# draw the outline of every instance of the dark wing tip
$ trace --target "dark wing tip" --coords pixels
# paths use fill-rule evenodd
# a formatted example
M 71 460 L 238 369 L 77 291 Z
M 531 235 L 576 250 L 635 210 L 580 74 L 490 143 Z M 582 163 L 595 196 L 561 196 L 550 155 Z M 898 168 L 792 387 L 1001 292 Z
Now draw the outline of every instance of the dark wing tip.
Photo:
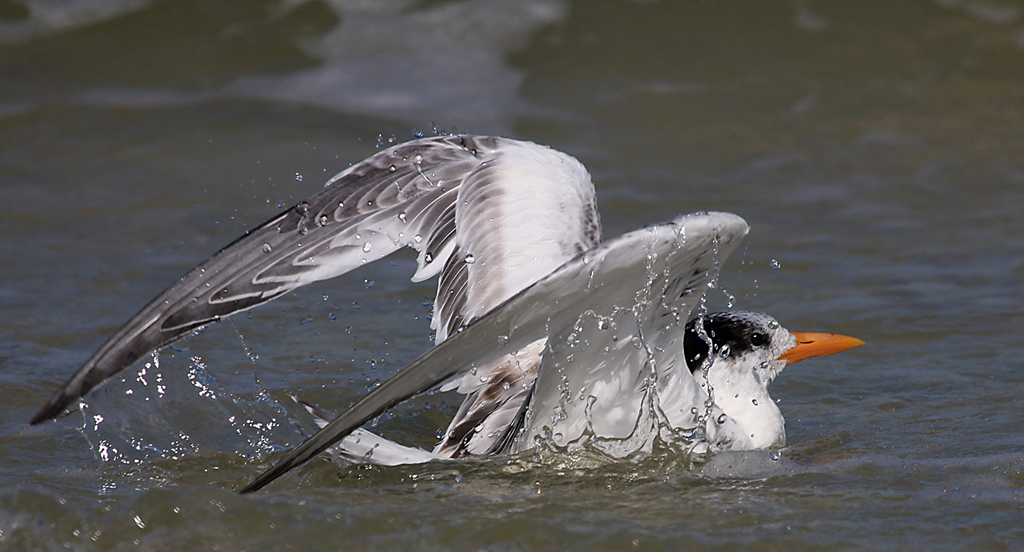
M 326 437 L 333 432 L 324 430 L 332 426 L 329 425 L 312 436 L 299 446 L 292 450 L 281 460 L 269 469 L 263 472 L 240 490 L 239 494 L 247 494 L 261 489 L 293 468 L 298 466 L 321 453 L 348 433 L 343 433 L 335 439 L 329 441 Z
M 105 380 L 109 376 L 106 371 L 97 370 L 94 362 L 88 362 L 55 393 L 51 396 L 30 421 L 30 425 L 36 425 L 57 418 L 76 401 L 83 397 L 97 385 Z
M 52 420 L 58 417 L 74 399 L 70 397 L 61 389 L 52 397 L 46 403 L 34 416 L 29 423 L 31 425 L 37 425 L 46 421 Z
M 266 471 L 239 490 L 239 494 L 248 494 L 260 490 L 286 471 L 292 467 L 290 466 L 286 469 L 280 470 L 276 469 L 281 465 L 279 464 L 274 466 L 271 470 Z

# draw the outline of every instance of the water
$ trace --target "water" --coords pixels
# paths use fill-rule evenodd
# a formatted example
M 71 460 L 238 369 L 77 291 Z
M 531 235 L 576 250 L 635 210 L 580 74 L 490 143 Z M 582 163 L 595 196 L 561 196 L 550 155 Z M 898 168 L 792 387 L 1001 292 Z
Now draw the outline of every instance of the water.
M 230 2 L 215 5 L 129 0 L 53 2 L 0 1 L 0 323 L 0 541 L 4 550 L 79 549 L 501 549 L 1009 549 L 1024 536 L 1024 418 L 1021 413 L 1024 253 L 1024 3 L 966 0 L 619 2 L 610 1 Z M 744 245 L 726 264 L 709 306 L 768 311 L 789 329 L 846 333 L 868 342 L 858 350 L 790 366 L 771 387 L 787 420 L 789 446 L 779 454 L 722 455 L 703 468 L 660 455 L 636 465 L 607 465 L 550 455 L 386 469 L 312 462 L 260 493 L 242 497 L 233 492 L 315 428 L 290 394 L 339 411 L 427 349 L 430 283 L 410 285 L 415 259 L 407 253 L 283 298 L 177 344 L 90 395 L 83 408 L 52 424 L 28 427 L 27 419 L 108 334 L 182 273 L 242 233 L 314 193 L 331 175 L 391 142 L 435 129 L 499 133 L 550 145 L 577 156 L 594 174 L 607 237 L 696 209 L 736 211 L 753 227 Z M 459 399 L 437 393 L 416 399 L 375 421 L 375 429 L 404 442 L 429 447 L 454 412 Z

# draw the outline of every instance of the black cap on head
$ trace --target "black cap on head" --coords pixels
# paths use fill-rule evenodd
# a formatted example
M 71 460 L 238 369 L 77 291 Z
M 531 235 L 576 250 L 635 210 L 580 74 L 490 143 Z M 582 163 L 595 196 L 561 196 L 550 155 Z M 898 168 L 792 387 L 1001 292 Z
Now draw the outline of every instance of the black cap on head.
M 684 355 L 689 369 L 693 374 L 701 369 L 708 356 L 708 345 L 697 328 L 698 321 L 702 319 L 704 333 L 711 342 L 715 355 L 719 354 L 728 346 L 728 356 L 738 356 L 758 348 L 770 346 L 771 335 L 766 326 L 765 315 L 743 311 L 728 311 L 711 313 L 689 321 L 686 326 L 684 340 Z

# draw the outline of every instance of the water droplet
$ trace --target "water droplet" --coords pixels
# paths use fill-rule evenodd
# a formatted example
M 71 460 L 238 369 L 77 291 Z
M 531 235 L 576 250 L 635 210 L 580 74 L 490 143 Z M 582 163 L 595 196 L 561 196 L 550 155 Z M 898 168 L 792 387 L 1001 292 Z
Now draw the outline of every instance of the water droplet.
M 423 161 L 423 157 L 422 155 L 417 153 L 413 158 L 413 162 L 418 165 L 422 163 Z
M 295 173 L 295 181 L 298 182 L 302 182 L 303 178 L 303 177 L 299 172 Z
M 389 166 L 388 170 L 393 173 L 397 171 L 397 167 L 393 164 Z
M 729 356 L 731 352 L 731 351 L 728 345 L 723 345 L 720 350 L 719 353 L 719 357 L 721 358 L 725 358 Z
M 725 423 L 727 419 L 727 415 L 723 412 L 717 419 L 718 424 L 723 424 Z
M 364 245 L 362 249 L 363 252 L 369 252 L 371 249 L 372 245 L 370 241 L 367 241 Z
M 416 234 L 413 239 L 415 243 L 419 243 L 422 241 L 422 237 L 418 234 Z
M 265 253 L 271 253 L 273 249 L 270 243 L 264 243 L 262 247 L 262 251 Z
M 294 208 L 295 212 L 301 216 L 303 216 L 309 211 L 310 207 L 309 203 L 305 202 L 299 202 Z
M 499 345 L 504 346 L 508 343 L 509 339 L 509 336 L 505 335 L 499 335 L 497 339 L 498 339 Z
M 776 451 L 771 451 L 769 455 L 770 460 L 773 461 L 778 461 L 780 458 L 780 454 Z
M 424 259 L 425 263 L 431 263 L 433 260 L 433 255 L 429 252 L 425 254 Z
M 328 221 L 328 217 L 325 215 L 321 215 L 318 220 L 318 224 L 321 226 L 325 226 L 326 225 Z
M 754 406 L 758 406 L 758 402 L 757 399 L 752 399 L 752 403 Z
M 779 269 L 781 265 L 780 264 L 777 260 L 773 259 L 770 262 L 770 266 L 774 269 Z
M 502 388 L 505 390 L 509 390 L 511 386 L 510 382 L 506 381 L 504 383 L 503 381 Z
M 768 327 L 773 330 L 777 329 L 781 326 L 780 325 L 776 320 L 772 319 L 772 320 L 768 322 Z
M 403 211 L 398 214 L 398 218 L 401 222 L 406 223 L 407 223 L 407 216 L 405 212 Z
M 473 255 L 471 254 L 467 254 L 464 260 L 466 264 L 471 264 L 475 263 L 475 259 Z

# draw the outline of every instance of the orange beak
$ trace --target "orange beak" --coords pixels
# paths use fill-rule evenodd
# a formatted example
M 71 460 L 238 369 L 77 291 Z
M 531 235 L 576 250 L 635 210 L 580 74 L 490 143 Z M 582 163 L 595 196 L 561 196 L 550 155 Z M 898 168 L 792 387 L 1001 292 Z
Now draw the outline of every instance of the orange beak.
M 865 344 L 862 340 L 842 335 L 825 333 L 815 333 L 793 332 L 798 344 L 781 355 L 777 360 L 786 360 L 788 365 L 808 358 L 831 355 Z

